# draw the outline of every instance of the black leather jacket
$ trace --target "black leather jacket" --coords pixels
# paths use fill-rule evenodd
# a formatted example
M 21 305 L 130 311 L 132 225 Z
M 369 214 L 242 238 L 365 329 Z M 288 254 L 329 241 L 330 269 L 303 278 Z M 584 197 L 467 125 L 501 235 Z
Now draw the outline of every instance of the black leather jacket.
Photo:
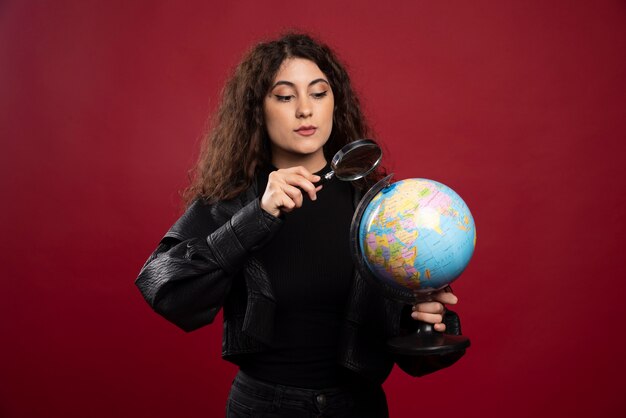
M 281 226 L 281 219 L 273 217 L 261 209 L 256 184 L 239 197 L 231 200 L 209 203 L 204 200 L 196 200 L 167 232 L 157 248 L 144 265 L 135 282 L 145 299 L 155 311 L 185 331 L 191 331 L 212 322 L 220 308 L 224 307 L 222 357 L 236 364 L 244 354 L 265 350 L 272 337 L 275 302 L 270 281 L 263 264 L 255 257 L 255 251 L 264 245 Z M 411 325 L 408 307 L 404 304 L 383 298 L 372 283 L 355 273 L 342 327 L 338 363 L 376 383 L 382 383 L 391 371 L 394 361 L 385 349 L 386 339 L 401 334 L 401 326 Z M 423 364 L 412 370 L 403 369 L 413 375 L 422 375 L 447 366 L 451 360 L 427 365 Z M 444 320 L 450 333 L 460 334 L 460 326 L 457 315 L 448 310 Z M 355 205 L 361 196 L 355 193 Z

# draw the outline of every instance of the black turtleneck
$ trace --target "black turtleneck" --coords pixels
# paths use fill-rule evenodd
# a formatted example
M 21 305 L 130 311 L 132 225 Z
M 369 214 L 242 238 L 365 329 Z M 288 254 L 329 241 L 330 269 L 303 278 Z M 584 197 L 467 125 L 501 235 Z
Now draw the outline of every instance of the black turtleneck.
M 240 367 L 245 373 L 260 379 L 286 385 L 308 388 L 319 388 L 336 386 L 341 383 L 343 373 L 336 361 L 339 328 L 345 309 L 352 279 L 353 267 L 349 250 L 349 230 L 353 213 L 352 186 L 348 183 L 333 178 L 318 192 L 316 201 L 311 201 L 305 192 L 302 207 L 283 215 L 284 221 L 282 227 L 272 239 L 257 255 L 261 259 L 269 274 L 277 304 L 272 345 L 267 351 L 249 355 L 247 361 Z M 270 169 L 259 175 L 259 189 L 261 196 L 266 187 Z M 328 166 L 316 174 L 322 175 L 330 170 Z

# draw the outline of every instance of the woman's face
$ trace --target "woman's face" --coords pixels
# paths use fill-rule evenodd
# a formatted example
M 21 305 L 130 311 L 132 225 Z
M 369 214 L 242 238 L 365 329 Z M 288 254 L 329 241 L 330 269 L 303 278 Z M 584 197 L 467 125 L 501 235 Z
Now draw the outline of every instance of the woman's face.
M 277 168 L 284 168 L 294 165 L 310 165 L 309 169 L 322 169 L 325 163 L 323 147 L 332 132 L 334 101 L 333 92 L 326 76 L 313 61 L 300 58 L 289 58 L 283 62 L 264 101 L 264 114 L 266 125 L 272 148 L 272 161 Z

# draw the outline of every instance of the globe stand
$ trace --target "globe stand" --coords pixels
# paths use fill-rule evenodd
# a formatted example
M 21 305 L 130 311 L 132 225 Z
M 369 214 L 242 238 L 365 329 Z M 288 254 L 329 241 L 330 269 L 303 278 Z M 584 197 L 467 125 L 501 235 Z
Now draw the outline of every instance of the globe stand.
M 470 343 L 468 337 L 447 334 L 434 330 L 433 325 L 417 320 L 417 329 L 410 334 L 390 339 L 387 343 L 387 349 L 400 369 L 414 377 L 423 376 L 452 365 L 462 357 Z
M 415 330 L 406 335 L 395 337 L 389 340 L 387 344 L 388 351 L 393 354 L 400 355 L 440 355 L 463 351 L 470 345 L 470 339 L 464 336 L 448 334 L 435 330 L 433 324 L 428 323 L 421 321 L 415 321 L 416 325 Z M 433 300 L 431 296 L 434 292 L 414 293 L 415 303 L 429 302 Z
M 467 337 L 460 335 L 451 335 L 435 331 L 433 325 L 420 321 L 416 331 L 410 334 L 390 339 L 387 343 L 387 349 L 391 354 L 416 356 L 423 355 L 442 355 L 464 350 L 471 344 Z
M 401 368 L 413 375 L 420 375 L 419 371 L 412 373 L 408 370 L 415 370 L 420 368 L 418 359 L 428 359 L 434 362 L 453 363 L 464 354 L 466 348 L 470 346 L 470 339 L 464 336 L 447 334 L 435 330 L 433 325 L 422 321 L 415 321 L 416 329 L 408 334 L 392 338 L 387 343 L 387 351 L 394 356 L 396 361 Z M 361 275 L 380 287 L 385 297 L 410 304 L 432 301 L 432 291 L 426 292 L 412 292 L 408 289 L 386 285 L 375 279 L 374 275 L 364 261 L 359 242 L 358 235 L 363 213 L 373 198 L 382 190 L 390 185 L 393 174 L 390 174 L 374 185 L 362 198 L 354 214 L 351 226 L 351 243 L 353 259 Z

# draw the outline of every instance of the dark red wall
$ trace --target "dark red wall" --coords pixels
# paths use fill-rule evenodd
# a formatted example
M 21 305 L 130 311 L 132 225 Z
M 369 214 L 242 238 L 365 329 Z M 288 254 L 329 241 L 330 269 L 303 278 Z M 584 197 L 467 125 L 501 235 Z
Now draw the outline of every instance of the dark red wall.
M 385 385 L 393 417 L 438 416 L 493 417 L 624 417 L 626 410 L 623 394 L 626 303 L 625 235 L 626 172 L 624 164 L 626 133 L 626 4 L 622 1 L 476 1 L 332 2 L 168 2 L 119 1 L 0 2 L 0 178 L 1 190 L 0 417 L 220 417 L 235 368 L 220 359 L 221 324 L 186 334 L 151 312 L 132 283 L 140 267 L 180 211 L 178 192 L 186 183 L 186 173 L 197 156 L 198 140 L 228 72 L 253 42 L 291 27 L 313 31 L 333 46 L 349 66 L 377 136 L 387 147 L 386 163 L 399 178 L 427 177 L 455 188 L 471 207 L 478 229 L 477 251 L 467 271 L 455 285 L 465 332 L 473 345 L 458 365 L 419 380 L 395 370 Z

